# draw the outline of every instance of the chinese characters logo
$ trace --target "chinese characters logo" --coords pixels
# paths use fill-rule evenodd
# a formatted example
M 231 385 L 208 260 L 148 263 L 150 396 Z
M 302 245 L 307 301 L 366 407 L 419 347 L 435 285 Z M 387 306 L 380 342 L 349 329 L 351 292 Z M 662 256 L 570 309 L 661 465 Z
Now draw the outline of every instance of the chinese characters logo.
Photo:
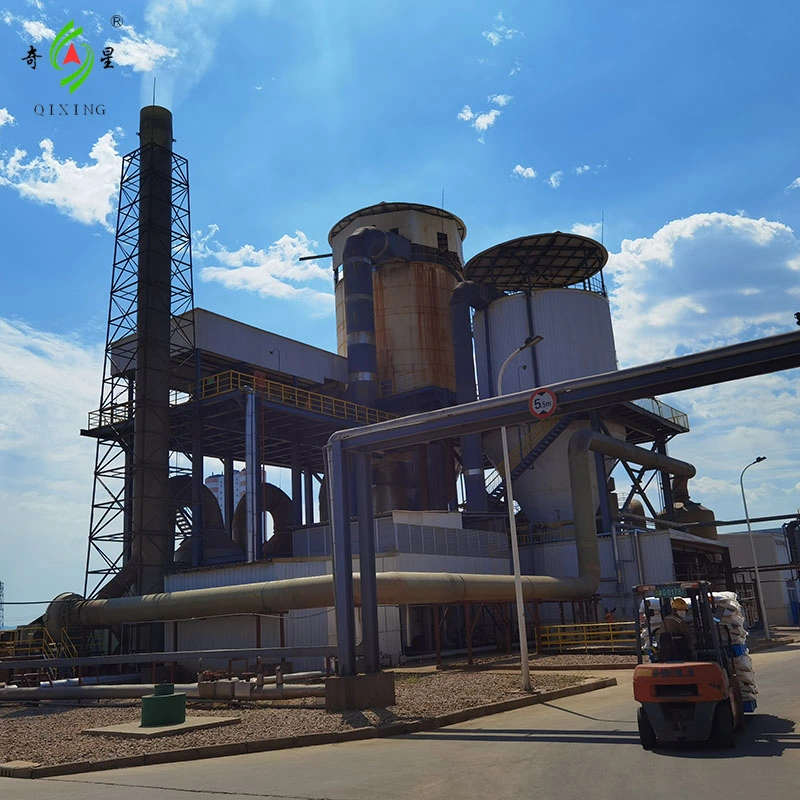
M 74 93 L 85 81 L 91 73 L 95 62 L 94 52 L 89 44 L 85 42 L 79 42 L 78 46 L 83 48 L 83 59 L 76 47 L 75 39 L 83 33 L 83 28 L 76 28 L 74 21 L 70 21 L 59 31 L 50 47 L 49 60 L 52 67 L 60 73 L 68 69 L 68 74 L 61 78 L 60 85 L 69 87 L 69 93 Z M 30 46 L 27 53 L 21 60 L 33 69 L 37 69 L 37 59 L 41 58 L 34 46 Z M 113 48 L 108 46 L 103 49 L 100 61 L 106 69 L 115 67 L 112 63 Z

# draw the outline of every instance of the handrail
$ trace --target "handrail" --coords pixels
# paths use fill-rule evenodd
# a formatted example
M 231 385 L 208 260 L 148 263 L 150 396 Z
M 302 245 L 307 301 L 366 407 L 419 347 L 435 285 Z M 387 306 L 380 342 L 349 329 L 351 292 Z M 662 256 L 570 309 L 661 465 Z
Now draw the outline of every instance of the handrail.
M 587 654 L 593 649 L 611 649 L 611 653 L 635 653 L 637 638 L 636 622 L 604 622 L 602 623 L 580 623 L 561 625 L 542 625 L 539 631 L 539 647 L 541 651 L 574 652 L 580 649 Z
M 203 378 L 199 397 L 203 399 L 250 387 L 269 401 L 297 408 L 302 408 L 339 419 L 364 424 L 370 424 L 395 419 L 397 415 L 285 384 L 234 370 L 230 370 Z M 90 412 L 88 418 L 89 430 L 125 422 L 133 417 L 133 402 L 123 402 Z M 187 400 L 188 395 L 180 395 Z
M 241 372 L 230 370 L 203 379 L 200 394 L 201 399 L 216 396 L 236 390 L 250 388 L 257 392 L 266 400 L 298 408 L 302 408 L 339 419 L 368 424 L 385 421 L 396 418 L 393 414 L 343 400 Z

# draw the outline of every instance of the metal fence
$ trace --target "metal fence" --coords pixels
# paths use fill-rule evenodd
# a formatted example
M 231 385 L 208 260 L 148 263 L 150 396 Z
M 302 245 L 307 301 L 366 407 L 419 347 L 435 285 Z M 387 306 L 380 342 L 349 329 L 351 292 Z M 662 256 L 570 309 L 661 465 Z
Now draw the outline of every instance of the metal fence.
M 605 622 L 601 623 L 584 623 L 541 626 L 539 633 L 539 652 L 551 652 L 564 653 L 609 651 L 613 654 L 632 654 L 636 652 L 637 632 L 635 622 Z

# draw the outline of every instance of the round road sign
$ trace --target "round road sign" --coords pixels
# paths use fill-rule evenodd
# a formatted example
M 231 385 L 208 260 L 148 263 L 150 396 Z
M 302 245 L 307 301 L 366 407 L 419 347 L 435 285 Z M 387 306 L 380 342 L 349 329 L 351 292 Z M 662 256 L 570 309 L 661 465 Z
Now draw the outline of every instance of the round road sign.
M 557 401 L 555 393 L 548 389 L 539 389 L 532 394 L 529 400 L 529 408 L 532 415 L 540 419 L 548 418 L 556 411 Z

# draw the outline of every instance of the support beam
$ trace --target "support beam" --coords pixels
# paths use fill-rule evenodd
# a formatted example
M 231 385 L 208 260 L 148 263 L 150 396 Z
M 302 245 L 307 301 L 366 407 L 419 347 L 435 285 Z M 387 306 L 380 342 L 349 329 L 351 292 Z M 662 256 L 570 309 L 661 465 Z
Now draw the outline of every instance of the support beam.
M 308 466 L 304 472 L 304 490 L 305 512 L 305 517 L 304 524 L 307 526 L 313 525 L 315 521 L 314 508 L 313 480 L 314 476 L 312 469 Z
M 291 451 L 290 455 L 291 469 L 291 483 L 292 487 L 291 491 L 292 507 L 292 524 L 298 527 L 302 525 L 303 502 L 302 491 L 302 474 L 301 451 L 301 442 L 296 439 L 291 442 Z
M 372 475 L 371 458 L 369 454 L 359 453 L 354 455 L 359 533 L 359 571 L 364 577 L 360 584 L 362 611 L 362 638 L 365 673 L 380 672 L 379 632 L 378 615 L 374 522 L 372 498 Z
M 246 467 L 247 541 L 247 561 L 254 561 L 262 556 L 263 529 L 262 511 L 263 499 L 263 490 L 261 484 L 261 468 L 260 403 L 259 396 L 251 389 L 246 389 L 245 430 Z
M 233 519 L 235 508 L 234 485 L 234 469 L 232 457 L 225 457 L 223 464 L 223 491 L 224 521 L 226 533 L 228 538 L 233 538 Z
M 335 441 L 326 447 L 326 478 L 329 502 L 329 516 L 333 546 L 333 572 L 337 645 L 338 675 L 343 676 L 355 675 L 356 671 L 352 552 L 347 465 L 341 442 Z

